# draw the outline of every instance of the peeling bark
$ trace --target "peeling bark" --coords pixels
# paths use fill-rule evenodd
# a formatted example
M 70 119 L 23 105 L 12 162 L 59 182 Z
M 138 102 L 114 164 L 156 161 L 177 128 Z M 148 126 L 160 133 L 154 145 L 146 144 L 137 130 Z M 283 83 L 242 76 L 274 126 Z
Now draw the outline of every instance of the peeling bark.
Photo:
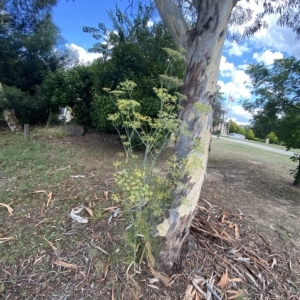
M 171 207 L 162 223 L 157 226 L 158 234 L 164 240 L 159 257 L 158 265 L 166 271 L 170 270 L 176 265 L 180 265 L 180 253 L 185 240 L 189 234 L 189 230 L 195 211 L 200 194 L 205 175 L 211 137 L 212 119 L 212 106 L 216 96 L 218 74 L 227 24 L 233 7 L 236 1 L 232 0 L 211 0 L 199 2 L 199 7 L 205 10 L 199 11 L 197 27 L 192 30 L 185 28 L 186 32 L 181 32 L 184 36 L 180 35 L 179 40 L 177 31 L 178 27 L 174 28 L 173 23 L 167 23 L 170 18 L 170 11 L 164 11 L 165 7 L 170 5 L 171 0 L 155 0 L 158 9 L 163 20 L 174 37 L 178 45 L 185 47 L 187 68 L 183 92 L 188 99 L 182 103 L 182 109 L 179 114 L 182 124 L 175 148 L 175 154 L 179 162 L 184 159 L 188 162 L 182 168 L 182 178 L 174 192 Z M 178 19 L 180 24 L 184 23 L 182 14 L 175 9 L 174 17 Z M 190 169 L 195 160 L 202 163 L 192 173 Z M 200 142 L 203 149 L 200 152 L 196 145 Z

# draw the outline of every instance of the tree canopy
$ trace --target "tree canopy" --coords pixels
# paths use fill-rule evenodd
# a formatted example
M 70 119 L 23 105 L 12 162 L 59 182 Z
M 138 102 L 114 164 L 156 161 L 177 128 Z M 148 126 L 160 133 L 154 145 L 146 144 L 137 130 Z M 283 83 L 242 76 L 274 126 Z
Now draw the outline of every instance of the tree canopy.
M 58 1 L 52 0 L 30 0 L 26 1 L 18 0 L 0 0 L 0 81 L 3 85 L 3 93 L 10 104 L 6 103 L 6 106 L 14 108 L 19 118 L 25 122 L 44 122 L 47 115 L 47 104 L 39 88 L 47 72 L 52 72 L 59 68 L 63 68 L 76 60 L 76 55 L 66 48 L 63 38 L 61 37 L 59 28 L 53 23 L 52 16 L 52 7 Z M 39 112 L 35 109 L 40 108 Z M 16 89 L 20 89 L 19 93 Z
M 165 74 L 183 79 L 184 73 L 184 63 L 182 55 L 171 62 L 168 52 L 176 48 L 175 44 L 170 34 L 166 28 L 161 22 L 157 22 L 150 25 L 151 17 L 153 14 L 153 7 L 139 5 L 135 16 L 131 17 L 125 14 L 117 7 L 113 10 L 109 10 L 109 16 L 112 21 L 112 27 L 108 28 L 105 24 L 101 23 L 96 28 L 92 27 L 85 27 L 84 31 L 93 35 L 99 41 L 89 50 L 92 52 L 102 53 L 102 57 L 95 61 L 91 66 L 93 70 L 95 80 L 94 84 L 95 96 L 95 100 L 93 104 L 93 121 L 96 127 L 101 130 L 109 130 L 113 129 L 111 122 L 108 122 L 107 115 L 115 112 L 116 106 L 109 98 L 103 88 L 115 89 L 122 82 L 126 80 L 130 80 L 136 83 L 137 87 L 133 90 L 132 98 L 141 103 L 141 113 L 152 117 L 156 116 L 160 107 L 160 102 L 152 87 L 161 87 L 161 75 Z
M 265 136 L 272 131 L 277 132 L 282 127 L 281 122 L 286 114 L 291 115 L 295 115 L 300 114 L 300 89 L 299 85 L 300 81 L 300 61 L 293 57 L 275 60 L 273 64 L 268 66 L 263 63 L 250 65 L 246 71 L 246 73 L 250 76 L 252 87 L 252 93 L 256 100 L 245 100 L 243 103 L 243 107 L 253 114 L 255 129 L 256 127 L 260 135 L 264 134 Z
M 277 60 L 270 66 L 268 66 L 263 63 L 250 65 L 246 71 L 246 73 L 250 76 L 252 87 L 252 93 L 256 100 L 247 100 L 243 102 L 243 106 L 245 109 L 253 114 L 253 118 L 252 125 L 256 135 L 264 139 L 272 131 L 277 132 L 280 126 L 280 119 L 289 107 L 297 110 L 297 103 L 299 103 L 299 88 L 297 87 L 297 83 L 299 75 L 299 63 L 294 57 L 284 58 L 286 59 Z
M 255 102 L 248 100 L 243 103 L 244 108 L 252 113 L 256 109 L 266 109 L 270 114 L 280 114 L 285 112 L 289 108 L 291 108 L 300 111 L 299 107 L 300 101 L 300 61 L 293 57 L 275 60 L 271 66 L 268 66 L 263 63 L 255 64 L 250 65 L 246 71 L 246 73 L 250 76 L 252 87 L 252 93 L 255 97 Z
M 243 104 L 244 108 L 254 114 L 254 130 L 258 127 L 266 134 L 275 133 L 278 139 L 286 145 L 287 149 L 300 149 L 300 61 L 293 57 L 283 58 L 275 61 L 271 66 L 267 66 L 263 63 L 250 65 L 246 72 L 249 74 L 252 82 L 252 94 L 256 97 L 255 101 L 246 100 Z M 295 184 L 299 184 L 300 180 L 300 171 L 298 166 L 298 170 L 295 175 Z M 296 155 L 297 162 L 300 157 Z
M 228 22 L 228 38 L 239 41 L 243 39 L 251 36 L 263 28 L 267 28 L 268 26 L 266 19 L 267 16 L 273 15 L 277 17 L 277 24 L 280 26 L 285 26 L 290 28 L 296 33 L 296 38 L 300 38 L 299 0 L 278 0 L 274 1 L 256 0 L 247 0 L 243 1 L 237 0 L 225 1 L 233 7 Z M 159 2 L 164 3 L 165 6 L 172 2 L 175 4 L 187 21 L 189 27 L 199 30 L 204 30 L 203 25 L 209 26 L 213 22 L 213 18 L 218 16 L 210 13 L 209 11 L 210 7 L 216 6 L 216 2 L 208 0 L 204 1 L 198 0 L 191 1 L 187 0 L 163 0 L 161 1 L 154 1 L 158 4 Z M 134 1 L 130 0 L 131 5 Z
M 37 5 L 35 1 L 5 1 L 2 6 L 2 10 L 0 26 L 0 82 L 10 86 L 14 85 L 28 91 L 29 85 L 40 83 L 41 81 L 40 74 L 38 74 L 41 70 L 40 65 L 46 63 L 42 60 L 52 51 L 57 39 L 58 30 L 51 20 L 50 8 L 48 4 L 43 6 Z M 24 77 L 24 74 L 29 75 Z

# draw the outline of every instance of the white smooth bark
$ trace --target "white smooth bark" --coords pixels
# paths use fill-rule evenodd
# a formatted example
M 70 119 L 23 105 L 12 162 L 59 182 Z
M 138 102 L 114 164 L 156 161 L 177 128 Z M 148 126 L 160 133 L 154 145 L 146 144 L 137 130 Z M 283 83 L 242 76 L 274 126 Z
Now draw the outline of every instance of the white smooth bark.
M 180 47 L 186 48 L 186 43 L 187 33 L 190 29 L 190 28 L 184 17 L 179 9 L 172 0 L 154 0 L 154 1 L 159 12 L 163 22 L 170 32 L 176 44 Z
M 170 0 L 155 0 L 157 7 L 166 26 L 171 29 L 172 35 L 178 37 L 178 41 L 183 44 L 186 50 L 187 66 L 184 88 L 183 90 L 187 100 L 182 103 L 183 108 L 180 112 L 179 116 L 182 121 L 182 125 L 176 145 L 175 152 L 178 161 L 186 160 L 187 164 L 182 167 L 182 172 L 190 175 L 183 175 L 180 183 L 174 192 L 171 207 L 166 218 L 157 227 L 158 233 L 163 239 L 163 246 L 161 250 L 158 264 L 167 269 L 180 265 L 180 253 L 184 242 L 189 233 L 190 227 L 200 194 L 206 170 L 212 123 L 212 113 L 211 108 L 216 97 L 218 73 L 227 26 L 232 9 L 237 1 L 233 0 L 212 0 L 194 1 L 199 3 L 199 17 L 196 29 L 189 30 L 181 24 L 185 24 L 176 9 L 166 12 L 166 7 L 171 7 Z M 196 146 L 199 141 L 202 147 L 202 152 Z M 197 167 L 191 173 L 191 166 Z M 178 18 L 180 26 L 174 21 Z M 181 34 L 176 33 L 180 27 Z M 174 11 L 173 18 L 169 16 Z
M 3 111 L 3 115 L 4 119 L 6 122 L 9 128 L 12 132 L 18 131 L 21 132 L 22 130 L 22 128 L 19 123 L 17 118 L 16 118 L 14 109 L 6 109 L 4 110 Z

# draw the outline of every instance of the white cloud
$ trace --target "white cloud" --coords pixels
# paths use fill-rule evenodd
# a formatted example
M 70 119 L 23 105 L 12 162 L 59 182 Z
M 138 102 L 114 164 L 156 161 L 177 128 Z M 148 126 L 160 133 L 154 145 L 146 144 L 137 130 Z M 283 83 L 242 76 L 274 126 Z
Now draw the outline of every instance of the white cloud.
M 232 63 L 227 62 L 226 60 L 227 60 L 225 56 L 223 56 L 221 57 L 220 70 L 219 68 L 220 72 L 220 73 L 222 77 L 227 77 L 231 76 L 231 74 L 234 69 L 234 64 Z
M 290 28 L 286 27 L 282 27 L 277 24 L 278 15 L 269 15 L 265 17 L 266 24 L 267 22 L 269 28 L 264 28 L 257 32 L 251 37 L 247 41 L 246 48 L 256 48 L 258 49 L 263 48 L 264 50 L 269 49 L 273 49 L 274 51 L 285 52 L 290 56 L 292 55 L 300 59 L 300 43 L 296 39 L 296 34 Z M 261 1 L 257 1 L 251 0 L 241 0 L 239 3 L 240 6 L 251 9 L 253 12 L 253 16 L 255 16 L 263 11 L 263 9 Z M 234 46 L 227 42 L 225 44 L 225 48 L 229 48 L 231 54 L 242 52 L 244 44 L 240 50 L 238 45 Z M 233 30 L 242 33 L 245 27 L 247 27 L 253 23 L 253 19 L 243 25 L 238 27 L 234 26 Z
M 253 58 L 258 62 L 263 62 L 268 65 L 272 64 L 273 63 L 275 59 L 280 59 L 284 57 L 284 55 L 280 52 L 273 52 L 269 50 L 266 50 L 262 53 L 255 52 L 253 55 Z
M 278 26 L 276 22 L 277 17 L 273 15 L 274 16 L 268 16 L 266 20 L 268 24 L 268 29 L 263 29 L 255 34 L 254 36 L 250 38 L 251 44 L 256 48 L 270 48 L 276 51 L 284 52 L 289 55 L 293 55 L 299 58 L 300 56 L 300 43 L 296 41 L 296 35 L 290 28 Z
M 251 113 L 250 113 L 246 111 L 245 111 L 243 107 L 238 105 L 234 105 L 233 107 L 232 105 L 232 113 L 236 114 L 237 115 L 241 116 L 247 119 L 251 119 L 252 117 Z
M 77 52 L 79 56 L 79 60 L 81 64 L 88 64 L 90 63 L 94 60 L 102 56 L 102 54 L 96 53 L 90 53 L 88 52 L 83 48 L 73 43 L 67 46 L 73 49 Z
M 251 123 L 248 121 L 241 121 L 238 119 L 234 117 L 231 117 L 231 120 L 235 122 L 239 125 L 245 125 L 243 126 L 248 125 Z
M 237 68 L 238 69 L 242 70 L 246 70 L 249 66 L 249 64 L 240 64 L 242 65 L 238 65 Z
M 219 84 L 221 88 L 221 92 L 225 93 L 227 95 L 231 94 L 236 101 L 246 98 L 250 98 L 251 96 L 250 89 L 249 91 L 248 85 L 250 82 L 250 77 L 242 70 L 235 68 L 231 72 L 229 78 L 230 76 L 230 82 L 224 83 L 224 81 L 220 80 L 218 82 L 218 86 Z
M 150 20 L 147 22 L 147 26 L 150 27 L 152 27 L 154 25 L 154 21 Z
M 218 84 L 221 88 L 221 92 L 225 94 L 226 99 L 229 99 L 229 95 L 231 95 L 235 101 L 232 106 L 231 114 L 229 113 L 231 105 L 228 102 L 225 104 L 230 106 L 230 108 L 227 108 L 228 113 L 227 117 L 229 118 L 229 114 L 230 114 L 232 119 L 234 118 L 238 124 L 242 125 L 249 124 L 248 120 L 252 118 L 251 114 L 243 109 L 238 103 L 239 100 L 251 98 L 251 94 L 248 85 L 250 82 L 250 78 L 245 72 L 246 65 L 242 64 L 235 67 L 234 64 L 227 61 L 226 57 L 221 57 L 220 74 L 222 77 L 226 77 L 227 83 L 222 80 L 218 80 Z
M 250 47 L 249 49 L 246 43 L 244 44 L 239 44 L 235 42 L 230 43 L 226 41 L 226 43 L 227 53 L 231 56 L 241 56 L 245 53 L 247 53 L 251 51 Z

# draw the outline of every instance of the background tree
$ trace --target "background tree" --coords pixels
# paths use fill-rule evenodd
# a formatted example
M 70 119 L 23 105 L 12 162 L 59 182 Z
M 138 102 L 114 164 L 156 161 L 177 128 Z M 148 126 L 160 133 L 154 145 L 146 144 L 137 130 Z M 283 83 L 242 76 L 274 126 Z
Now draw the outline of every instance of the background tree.
M 10 95 L 7 99 L 11 100 L 17 115 L 22 122 L 31 122 L 29 123 L 44 122 L 47 118 L 47 104 L 39 88 L 47 72 L 52 71 L 67 65 L 77 56 L 64 46 L 64 42 L 57 27 L 53 22 L 51 14 L 52 7 L 57 2 L 53 0 L 30 0 L 26 1 L 18 0 L 0 0 L 0 7 L 1 14 L 0 25 L 0 81 L 3 85 L 4 92 Z M 20 89 L 19 93 L 12 92 L 12 87 Z
M 195 1 L 175 0 L 155 0 L 156 6 L 164 23 L 170 31 L 177 45 L 186 50 L 186 69 L 185 84 L 183 90 L 187 100 L 182 103 L 183 107 L 179 114 L 182 123 L 175 149 L 177 160 L 182 166 L 181 172 L 182 176 L 181 182 L 174 190 L 172 203 L 167 215 L 163 222 L 157 226 L 158 234 L 164 241 L 159 257 L 161 263 L 166 269 L 170 268 L 175 264 L 180 265 L 179 258 L 183 243 L 189 233 L 189 229 L 201 190 L 207 162 L 211 128 L 213 118 L 210 110 L 216 97 L 217 89 L 217 79 L 222 50 L 228 26 L 239 28 L 231 32 L 231 38 L 243 38 L 251 35 L 266 25 L 264 17 L 270 14 L 276 14 L 280 16 L 278 20 L 281 25 L 287 25 L 300 34 L 298 13 L 300 8 L 297 0 L 276 1 L 268 2 L 268 6 L 264 1 L 256 1 L 261 7 L 262 11 L 255 15 L 252 10 L 247 7 L 242 7 L 237 0 L 227 0 L 223 1 L 215 0 Z M 190 165 L 194 164 L 197 159 L 200 168 L 192 174 L 188 170 Z M 240 33 L 241 24 L 250 24 Z M 293 14 L 295 23 L 291 23 L 289 17 Z M 199 152 L 199 141 L 203 147 Z
M 29 123 L 34 124 L 42 122 L 46 122 L 48 115 L 48 104 L 41 91 L 40 87 L 36 87 L 34 95 L 30 95 L 28 92 L 24 92 L 19 89 L 15 87 L 3 86 L 2 90 L 0 93 L 0 111 L 4 113 L 5 110 L 9 110 L 11 114 L 14 110 L 18 121 L 22 124 Z
M 248 100 L 244 101 L 243 106 L 246 110 L 255 114 L 256 109 L 259 109 L 259 114 L 263 115 L 269 119 L 269 123 L 276 126 L 279 116 L 285 113 L 290 108 L 300 111 L 298 107 L 300 100 L 300 89 L 299 85 L 300 69 L 300 62 L 294 57 L 275 60 L 271 66 L 267 66 L 263 63 L 250 65 L 246 71 L 246 73 L 250 76 L 252 85 L 252 93 L 255 97 L 255 101 Z M 271 128 L 267 131 L 272 131 Z
M 266 105 L 265 109 L 259 111 L 254 113 L 251 122 L 251 127 L 255 134 L 258 138 L 265 139 L 268 134 L 273 131 L 275 131 L 276 132 L 279 126 L 279 120 L 278 116 L 275 112 L 275 111 L 272 106 L 272 110 L 270 111 Z
M 231 120 L 229 120 L 229 133 L 238 133 L 238 131 L 239 127 L 237 123 Z
M 278 139 L 277 135 L 273 132 L 271 132 L 265 137 L 270 140 L 268 141 L 272 144 L 278 144 Z
M 284 115 L 280 121 L 280 125 L 278 131 L 276 132 L 279 140 L 284 142 L 288 150 L 293 149 L 300 149 L 300 115 L 299 111 L 295 109 L 289 108 Z M 299 150 L 290 158 L 297 163 L 297 167 L 291 172 L 294 176 L 295 180 L 294 179 L 293 185 L 300 186 L 300 156 Z M 300 108 L 300 104 L 298 107 Z
M 77 66 L 67 70 L 59 70 L 53 73 L 49 73 L 45 79 L 42 86 L 43 87 L 43 91 L 51 109 L 53 114 L 57 114 L 60 107 L 70 107 L 72 110 L 72 115 L 75 121 L 76 122 L 88 128 L 92 127 L 91 116 L 91 108 L 93 100 L 93 96 L 94 92 L 93 87 L 94 82 L 93 79 L 93 74 L 90 66 Z
M 137 11 L 136 15 L 132 18 L 122 12 L 116 7 L 115 11 L 110 10 L 109 15 L 112 22 L 112 28 L 108 28 L 101 22 L 97 28 L 89 27 L 85 27 L 84 31 L 92 34 L 98 41 L 89 51 L 102 53 L 102 58 L 95 61 L 91 66 L 94 74 L 95 82 L 95 98 L 93 104 L 92 117 L 94 126 L 103 131 L 112 130 L 113 126 L 106 116 L 116 111 L 116 105 L 111 100 L 103 88 L 115 89 L 122 81 L 129 80 L 136 82 L 137 86 L 133 91 L 131 97 L 141 104 L 141 114 L 152 117 L 156 117 L 160 107 L 160 102 L 152 87 L 160 87 L 161 83 L 161 75 L 166 73 L 170 76 L 175 76 L 182 79 L 184 75 L 184 63 L 181 57 L 171 63 L 169 57 L 168 53 L 164 48 L 176 49 L 172 36 L 161 22 L 149 25 L 154 8 L 146 6 L 139 5 Z
M 247 129 L 245 133 L 245 135 L 246 139 L 251 140 L 255 140 L 255 135 L 252 129 Z
M 3 10 L 4 20 L 0 26 L 0 81 L 4 84 L 10 86 L 14 85 L 24 91 L 36 84 L 40 84 L 42 80 L 41 72 L 46 70 L 48 59 L 53 54 L 53 47 L 59 37 L 59 29 L 53 24 L 51 16 L 51 5 L 45 0 L 43 5 L 37 1 L 16 1 L 11 0 L 5 2 Z M 26 78 L 23 74 L 26 73 Z
M 263 63 L 250 65 L 246 72 L 249 74 L 252 82 L 252 94 L 257 97 L 253 103 L 249 100 L 243 103 L 244 109 L 254 113 L 257 108 L 261 111 L 258 113 L 254 114 L 254 128 L 262 128 L 262 132 L 271 139 L 275 142 L 278 136 L 279 141 L 284 143 L 288 149 L 292 148 L 299 149 L 299 134 L 298 130 L 299 126 L 300 110 L 300 61 L 293 57 L 275 60 L 271 66 L 267 66 Z M 299 164 L 295 172 L 295 185 L 299 184 Z M 296 154 L 292 159 L 298 162 L 299 158 Z
M 245 129 L 242 127 L 238 126 L 237 133 L 244 135 L 245 135 Z

